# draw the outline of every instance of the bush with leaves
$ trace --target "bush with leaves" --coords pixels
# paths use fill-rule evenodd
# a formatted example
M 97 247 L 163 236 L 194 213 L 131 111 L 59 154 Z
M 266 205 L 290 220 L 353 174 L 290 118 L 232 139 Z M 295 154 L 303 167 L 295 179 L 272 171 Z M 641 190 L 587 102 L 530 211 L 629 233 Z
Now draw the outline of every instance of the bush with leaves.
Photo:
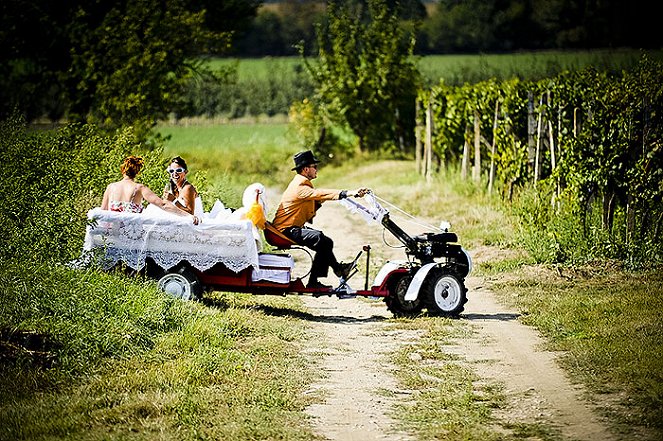
M 3 152 L 3 162 L 6 168 L 0 177 L 0 181 L 5 189 L 0 205 L 0 221 L 5 227 L 5 232 L 0 240 L 0 256 L 2 260 L 15 258 L 36 261 L 64 262 L 80 254 L 86 223 L 86 213 L 91 207 L 99 206 L 105 188 L 108 184 L 121 178 L 119 168 L 124 158 L 130 154 L 141 154 L 145 160 L 145 169 L 137 178 L 158 193 L 168 180 L 164 172 L 167 159 L 162 157 L 160 148 L 148 151 L 144 144 L 139 142 L 132 128 L 127 128 L 111 136 L 101 134 L 92 126 L 72 124 L 54 132 L 38 132 L 29 130 L 21 118 L 12 118 L 0 124 L 0 147 Z
M 389 144 L 400 147 L 413 144 L 414 106 L 419 80 L 419 74 L 411 59 L 415 38 L 402 28 L 397 14 L 389 9 L 385 0 L 369 0 L 366 4 L 347 1 L 328 3 L 328 25 L 318 24 L 316 30 L 318 42 L 318 59 L 314 62 L 304 58 L 305 64 L 316 88 L 316 93 L 321 109 L 333 124 L 349 129 L 357 136 L 359 150 L 377 150 Z

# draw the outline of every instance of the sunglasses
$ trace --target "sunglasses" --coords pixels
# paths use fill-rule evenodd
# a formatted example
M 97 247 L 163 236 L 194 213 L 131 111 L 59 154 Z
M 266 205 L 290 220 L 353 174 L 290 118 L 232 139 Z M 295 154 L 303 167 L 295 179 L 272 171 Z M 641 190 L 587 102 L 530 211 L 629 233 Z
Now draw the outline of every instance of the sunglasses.
M 313 165 L 309 165 L 308 167 L 316 169 L 318 168 L 318 165 L 316 164 L 311 164 Z
M 166 170 L 169 174 L 178 173 L 182 173 L 186 171 L 186 169 L 182 168 L 178 168 L 174 169 L 170 168 Z

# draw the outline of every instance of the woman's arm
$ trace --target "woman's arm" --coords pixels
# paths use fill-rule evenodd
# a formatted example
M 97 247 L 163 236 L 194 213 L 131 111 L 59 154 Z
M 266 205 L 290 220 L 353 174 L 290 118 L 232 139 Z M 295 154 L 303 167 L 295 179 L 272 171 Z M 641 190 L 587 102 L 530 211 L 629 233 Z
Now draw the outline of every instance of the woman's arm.
M 197 193 L 196 189 L 193 185 L 189 183 L 189 185 L 185 185 L 180 191 L 175 203 L 177 207 L 191 214 L 195 213 L 195 200 Z
M 187 217 L 191 218 L 194 224 L 199 224 L 199 219 L 191 214 L 185 211 L 180 209 L 168 201 L 166 201 L 159 197 L 147 187 L 145 185 L 139 184 L 139 190 L 143 198 L 150 203 L 166 211 L 180 216 Z
M 110 209 L 109 208 L 109 198 L 110 188 L 112 184 L 108 185 L 104 192 L 101 207 L 101 209 L 106 210 Z
M 174 186 L 172 180 L 169 179 L 169 181 L 164 187 L 162 199 L 166 200 L 171 201 L 171 202 L 175 200 L 175 196 L 174 192 L 176 191 L 176 186 Z

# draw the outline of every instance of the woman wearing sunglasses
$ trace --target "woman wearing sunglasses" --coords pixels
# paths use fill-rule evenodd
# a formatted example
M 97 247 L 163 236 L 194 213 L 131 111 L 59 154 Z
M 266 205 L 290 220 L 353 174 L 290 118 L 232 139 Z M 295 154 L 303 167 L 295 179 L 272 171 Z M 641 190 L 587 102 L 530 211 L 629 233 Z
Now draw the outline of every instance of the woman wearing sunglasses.
M 193 215 L 196 210 L 196 200 L 198 193 L 196 189 L 191 183 L 187 181 L 186 176 L 188 172 L 185 160 L 178 155 L 172 159 L 170 164 L 167 169 L 170 176 L 169 184 L 164 188 L 163 199 L 170 201 L 177 207 Z
M 146 186 L 134 181 L 135 177 L 139 174 L 144 164 L 142 157 L 132 156 L 126 157 L 120 168 L 123 177 L 120 181 L 114 182 L 108 185 L 104 193 L 101 208 L 107 210 L 119 212 L 140 213 L 143 211 L 143 200 L 144 200 L 166 211 L 182 216 L 189 217 L 194 224 L 199 224 L 199 219 L 191 214 L 182 210 L 160 198 Z

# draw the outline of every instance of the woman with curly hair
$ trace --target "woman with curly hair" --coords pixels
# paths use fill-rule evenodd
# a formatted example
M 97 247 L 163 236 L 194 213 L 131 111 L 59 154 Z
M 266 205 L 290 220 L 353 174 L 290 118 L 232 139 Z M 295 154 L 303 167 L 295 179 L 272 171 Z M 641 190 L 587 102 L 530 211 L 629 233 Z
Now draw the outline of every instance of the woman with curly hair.
M 124 159 L 120 169 L 123 177 L 120 181 L 114 182 L 108 185 L 104 193 L 101 208 L 107 210 L 119 212 L 140 213 L 143 211 L 143 200 L 164 210 L 180 216 L 189 217 L 195 225 L 199 223 L 199 218 L 189 213 L 178 208 L 171 203 L 160 198 L 145 185 L 134 181 L 135 177 L 139 174 L 144 164 L 143 158 L 133 155 Z

